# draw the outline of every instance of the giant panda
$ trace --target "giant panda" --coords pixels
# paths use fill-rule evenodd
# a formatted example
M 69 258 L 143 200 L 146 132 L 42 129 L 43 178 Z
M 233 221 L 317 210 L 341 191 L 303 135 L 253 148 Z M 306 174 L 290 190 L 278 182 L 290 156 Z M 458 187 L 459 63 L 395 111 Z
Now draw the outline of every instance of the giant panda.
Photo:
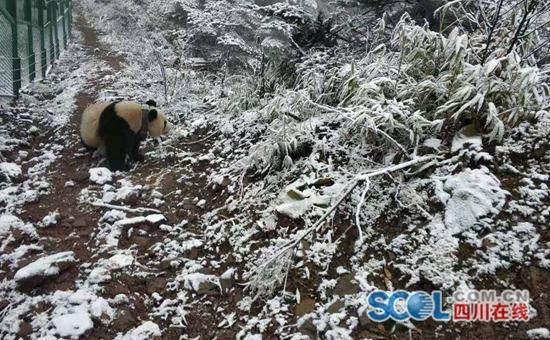
M 144 105 L 131 101 L 120 101 L 98 102 L 87 107 L 82 115 L 80 127 L 81 140 L 88 149 L 97 149 L 105 154 L 110 170 L 128 170 L 126 159 L 127 154 L 132 161 L 143 161 L 143 156 L 138 153 L 140 143 L 149 134 L 153 137 L 157 137 L 169 131 L 170 126 L 164 113 L 158 111 L 154 100 L 150 100 Z

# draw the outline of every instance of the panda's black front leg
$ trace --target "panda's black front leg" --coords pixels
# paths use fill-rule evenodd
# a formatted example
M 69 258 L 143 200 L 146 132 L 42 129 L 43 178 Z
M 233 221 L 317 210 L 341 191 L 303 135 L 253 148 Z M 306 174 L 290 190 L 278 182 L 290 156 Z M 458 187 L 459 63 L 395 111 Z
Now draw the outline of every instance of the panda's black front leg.
M 122 135 L 113 135 L 106 137 L 105 142 L 106 156 L 110 170 L 115 171 L 120 170 L 125 171 L 129 169 L 125 161 L 127 152 L 128 143 L 127 137 Z
M 140 145 L 142 139 L 136 133 L 136 136 L 134 137 L 132 149 L 131 149 L 129 154 L 132 161 L 138 162 L 139 161 L 140 162 L 144 160 L 144 156 L 139 153 L 139 149 Z

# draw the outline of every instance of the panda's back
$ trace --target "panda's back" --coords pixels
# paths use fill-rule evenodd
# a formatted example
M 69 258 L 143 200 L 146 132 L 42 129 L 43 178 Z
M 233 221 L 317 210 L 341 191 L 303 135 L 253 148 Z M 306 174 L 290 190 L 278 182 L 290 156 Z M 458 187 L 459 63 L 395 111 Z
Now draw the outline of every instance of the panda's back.
M 117 116 L 125 120 L 131 130 L 136 133 L 141 129 L 142 123 L 142 108 L 140 104 L 136 102 L 130 101 L 123 101 L 115 103 L 115 111 Z

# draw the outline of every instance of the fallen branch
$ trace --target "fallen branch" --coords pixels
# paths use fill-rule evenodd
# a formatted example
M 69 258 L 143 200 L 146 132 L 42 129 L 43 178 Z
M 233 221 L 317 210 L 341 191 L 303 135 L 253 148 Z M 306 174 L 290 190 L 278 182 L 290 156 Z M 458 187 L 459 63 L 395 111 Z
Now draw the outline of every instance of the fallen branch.
M 370 188 L 370 181 L 368 178 L 366 181 L 366 186 L 361 195 L 359 204 L 358 205 L 356 211 L 356 225 L 359 233 L 359 237 L 361 244 L 363 241 L 363 235 L 360 222 L 360 212 L 363 205 L 365 201 L 366 195 L 368 192 Z
M 427 156 L 416 158 L 412 160 L 392 166 L 366 173 L 356 175 L 348 184 L 349 187 L 343 193 L 336 203 L 331 206 L 312 226 L 302 231 L 302 233 L 294 240 L 288 242 L 278 251 L 264 262 L 252 270 L 252 271 L 248 276 L 258 272 L 287 252 L 292 249 L 308 235 L 319 230 L 323 223 L 350 194 L 358 185 L 366 181 L 370 181 L 370 178 L 396 171 L 409 167 L 416 164 L 437 158 L 437 156 L 433 155 L 431 156 Z
M 97 202 L 91 202 L 91 206 L 101 207 L 119 210 L 128 212 L 137 213 L 144 213 L 148 212 L 155 213 L 161 213 L 161 211 L 156 209 L 150 208 L 138 207 L 140 208 L 129 208 L 129 207 L 110 204 L 105 203 L 95 201 Z

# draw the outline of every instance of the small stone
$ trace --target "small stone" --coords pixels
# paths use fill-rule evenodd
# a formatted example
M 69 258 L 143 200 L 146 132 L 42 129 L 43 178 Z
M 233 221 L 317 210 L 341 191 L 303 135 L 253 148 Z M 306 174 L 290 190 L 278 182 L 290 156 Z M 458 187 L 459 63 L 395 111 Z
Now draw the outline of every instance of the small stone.
M 301 302 L 295 306 L 294 310 L 294 314 L 299 317 L 303 316 L 304 315 L 313 311 L 315 307 L 315 300 L 310 298 L 306 298 L 306 299 L 301 300 Z
M 350 273 L 350 274 L 343 275 L 338 281 L 333 293 L 340 296 L 355 294 L 359 292 L 359 288 L 357 284 L 353 282 L 355 275 Z
M 124 285 L 119 282 L 114 281 L 109 283 L 105 286 L 104 291 L 108 297 L 114 297 L 121 294 L 126 295 L 130 294 L 130 292 L 129 288 L 125 285 Z
M 102 167 L 96 167 L 98 168 L 93 168 L 89 169 L 89 177 L 90 181 L 101 185 L 112 181 L 112 173 L 108 168 Z
M 220 293 L 220 291 L 219 287 L 215 282 L 207 281 L 203 281 L 199 283 L 199 284 L 197 292 L 199 294 L 212 295 L 216 295 Z
M 145 217 L 146 221 L 150 224 L 156 226 L 160 225 L 162 222 L 166 221 L 166 218 L 161 214 L 152 214 Z
M 345 308 L 345 304 L 343 300 L 339 299 L 335 301 L 329 306 L 329 307 L 327 311 L 330 313 L 337 313 L 343 308 Z
M 137 320 L 135 317 L 133 312 L 125 308 L 118 313 L 117 318 L 113 321 L 112 325 L 112 329 L 117 332 L 125 332 L 132 328 L 134 328 L 137 324 Z
M 87 173 L 83 171 L 78 171 L 80 172 L 76 172 L 73 178 L 73 181 L 78 183 L 82 183 L 86 181 L 87 181 L 88 177 L 89 177 L 88 173 Z
M 136 205 L 138 202 L 140 198 L 140 193 L 137 191 L 131 191 L 122 201 L 126 204 L 132 206 Z
M 157 293 L 166 291 L 166 285 L 167 281 L 166 278 L 162 277 L 156 277 L 149 281 L 149 282 L 147 286 L 147 290 L 150 295 L 156 292 L 158 292 Z
M 19 325 L 18 336 L 24 338 L 30 335 L 33 331 L 32 327 L 29 323 L 25 322 L 21 322 Z
M 86 218 L 82 217 L 76 218 L 76 219 L 73 217 L 74 222 L 71 224 L 75 227 L 82 228 L 82 227 L 86 227 L 88 224 Z
M 75 221 L 75 218 L 72 216 L 65 218 L 61 220 L 60 225 L 65 228 L 69 228 L 73 226 Z
M 198 258 L 199 254 L 199 249 L 197 248 L 192 248 L 188 250 L 186 250 L 183 254 L 183 256 L 188 259 L 194 260 Z
M 308 319 L 303 321 L 298 325 L 298 331 L 303 334 L 307 336 L 312 340 L 317 338 L 317 334 L 316 327 L 311 320 L 312 319 Z
M 116 222 L 117 225 L 124 226 L 133 226 L 141 224 L 145 222 L 146 222 L 146 218 L 142 216 L 138 216 L 134 217 L 122 219 Z
M 0 300 L 0 311 L 1 311 L 6 308 L 9 304 L 9 301 L 5 299 L 1 299 L 3 300 Z
M 139 246 L 144 248 L 148 248 L 152 243 L 154 240 L 148 237 L 136 236 L 134 236 L 129 240 L 133 243 Z
M 229 292 L 232 287 L 234 286 L 235 280 L 234 276 L 234 272 L 230 269 L 220 276 L 219 281 L 221 287 L 223 292 Z
M 359 320 L 360 324 L 362 327 L 366 327 L 367 325 L 371 325 L 372 323 L 371 319 L 368 316 L 366 312 L 364 312 L 359 314 Z
M 171 260 L 164 260 L 160 262 L 159 267 L 162 270 L 166 271 L 171 270 Z

